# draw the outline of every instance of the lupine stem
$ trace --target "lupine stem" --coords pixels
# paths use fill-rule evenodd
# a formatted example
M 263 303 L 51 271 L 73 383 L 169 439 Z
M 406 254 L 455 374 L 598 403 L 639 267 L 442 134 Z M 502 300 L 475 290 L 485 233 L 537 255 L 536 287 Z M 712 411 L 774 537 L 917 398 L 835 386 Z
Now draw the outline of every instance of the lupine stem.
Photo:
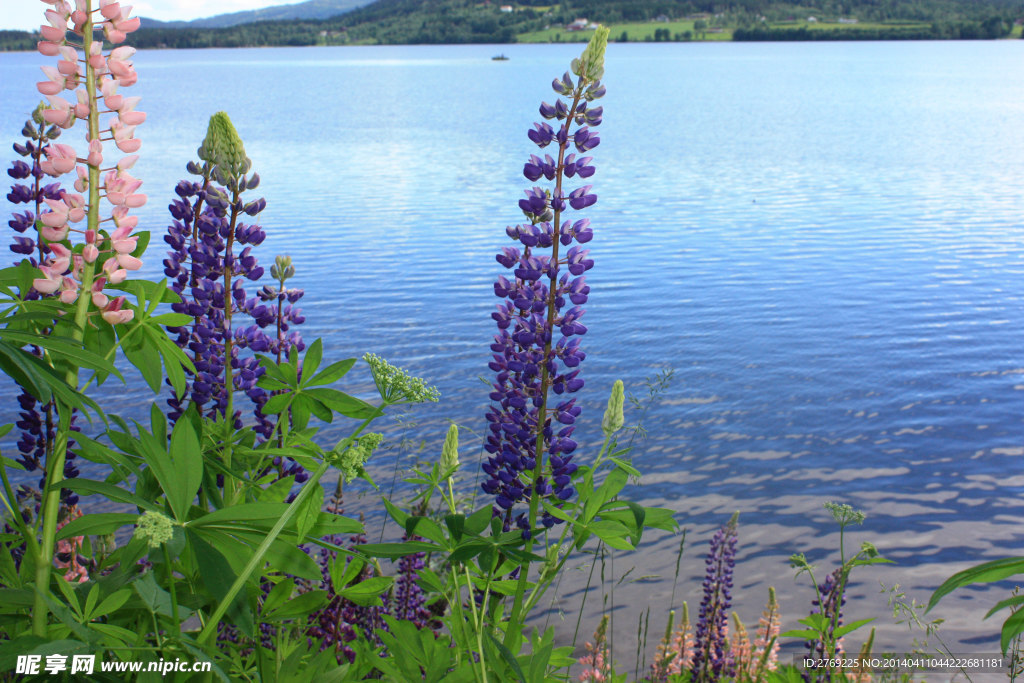
M 46 637 L 49 610 L 46 599 L 48 593 L 54 553 L 57 520 L 60 506 L 60 487 L 56 485 L 62 481 L 70 430 L 71 407 L 58 403 L 59 426 L 52 453 L 48 459 L 46 477 L 47 488 L 44 494 L 41 512 L 43 521 L 42 540 L 36 566 L 34 607 L 33 612 L 33 635 Z M 95 267 L 93 263 L 83 263 L 81 293 L 77 300 L 70 337 L 80 343 L 84 337 Z M 88 140 L 99 139 L 99 121 L 96 100 L 96 76 L 94 67 L 87 60 L 85 67 L 86 88 L 90 105 L 88 120 Z M 98 166 L 88 165 L 89 188 L 88 229 L 99 230 L 99 191 L 100 171 Z M 88 56 L 94 39 L 91 0 L 85 0 L 87 19 L 83 28 L 83 49 Z M 65 377 L 66 383 L 77 390 L 79 380 L 78 366 L 70 365 Z

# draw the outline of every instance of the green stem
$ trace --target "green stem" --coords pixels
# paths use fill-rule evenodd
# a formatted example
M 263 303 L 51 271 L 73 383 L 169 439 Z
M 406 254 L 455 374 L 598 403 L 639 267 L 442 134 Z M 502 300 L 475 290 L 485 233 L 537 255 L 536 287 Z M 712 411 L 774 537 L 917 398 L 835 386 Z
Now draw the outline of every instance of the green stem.
M 36 566 L 32 633 L 40 637 L 46 637 L 49 611 L 46 599 L 48 593 L 54 556 L 56 529 L 60 506 L 60 488 L 58 484 L 62 481 L 69 435 L 72 408 L 58 402 L 59 429 L 46 468 L 46 485 L 40 513 L 42 520 L 42 536 Z M 95 268 L 95 264 L 83 263 L 81 283 L 70 336 L 80 343 L 84 338 Z M 97 79 L 94 68 L 86 61 L 85 83 L 90 105 L 87 140 L 99 139 L 99 124 L 97 100 Z M 100 199 L 100 169 L 96 166 L 88 165 L 89 186 L 88 229 L 98 231 Z M 86 0 L 85 12 L 87 19 L 82 31 L 84 53 L 88 56 L 94 39 L 91 0 Z M 71 365 L 64 378 L 68 386 L 78 389 L 79 367 Z
M 176 592 L 176 588 L 173 573 L 173 564 L 166 543 L 162 543 L 161 546 L 169 587 L 172 609 L 172 620 L 175 634 L 180 634 L 181 630 L 178 609 L 178 602 Z

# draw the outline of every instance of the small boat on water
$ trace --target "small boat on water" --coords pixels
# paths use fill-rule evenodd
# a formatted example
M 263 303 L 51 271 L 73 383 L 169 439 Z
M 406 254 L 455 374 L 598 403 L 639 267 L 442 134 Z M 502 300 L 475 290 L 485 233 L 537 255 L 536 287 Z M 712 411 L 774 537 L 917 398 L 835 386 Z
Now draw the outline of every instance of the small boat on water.
M 502 53 L 503 54 L 496 55 L 492 57 L 493 62 L 494 61 L 505 61 L 509 60 L 509 57 Z

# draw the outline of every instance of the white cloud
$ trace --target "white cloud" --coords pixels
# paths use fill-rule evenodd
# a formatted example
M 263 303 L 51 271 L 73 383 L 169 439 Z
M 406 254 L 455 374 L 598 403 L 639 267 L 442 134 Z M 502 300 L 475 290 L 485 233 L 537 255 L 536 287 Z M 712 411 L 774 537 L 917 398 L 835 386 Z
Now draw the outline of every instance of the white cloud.
M 232 12 L 285 4 L 294 4 L 303 0 L 219 0 L 215 4 L 205 0 L 156 0 L 136 2 L 125 0 L 125 4 L 131 4 L 133 8 L 133 15 L 148 17 L 164 21 L 188 20 Z M 35 30 L 45 21 L 44 14 L 47 5 L 39 0 L 0 0 L 0 29 Z

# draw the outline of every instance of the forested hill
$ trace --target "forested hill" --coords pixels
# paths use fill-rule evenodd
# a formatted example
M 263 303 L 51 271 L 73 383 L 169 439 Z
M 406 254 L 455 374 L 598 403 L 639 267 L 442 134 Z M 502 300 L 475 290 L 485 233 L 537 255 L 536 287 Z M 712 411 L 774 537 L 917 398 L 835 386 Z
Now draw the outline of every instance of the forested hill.
M 553 5 L 547 0 L 381 0 L 330 18 L 254 22 L 219 28 L 145 26 L 129 38 L 139 48 L 165 47 L 169 48 L 295 45 L 465 43 L 507 43 L 519 41 L 579 40 L 590 34 L 585 28 L 599 22 L 612 27 L 613 40 L 676 40 L 709 39 L 770 40 L 970 38 L 998 38 L 1010 35 L 1015 23 L 1024 16 L 1024 0 L 807 0 L 800 4 L 766 0 L 570 0 Z M 0 31 L 0 49 L 33 49 L 35 38 L 27 32 Z

